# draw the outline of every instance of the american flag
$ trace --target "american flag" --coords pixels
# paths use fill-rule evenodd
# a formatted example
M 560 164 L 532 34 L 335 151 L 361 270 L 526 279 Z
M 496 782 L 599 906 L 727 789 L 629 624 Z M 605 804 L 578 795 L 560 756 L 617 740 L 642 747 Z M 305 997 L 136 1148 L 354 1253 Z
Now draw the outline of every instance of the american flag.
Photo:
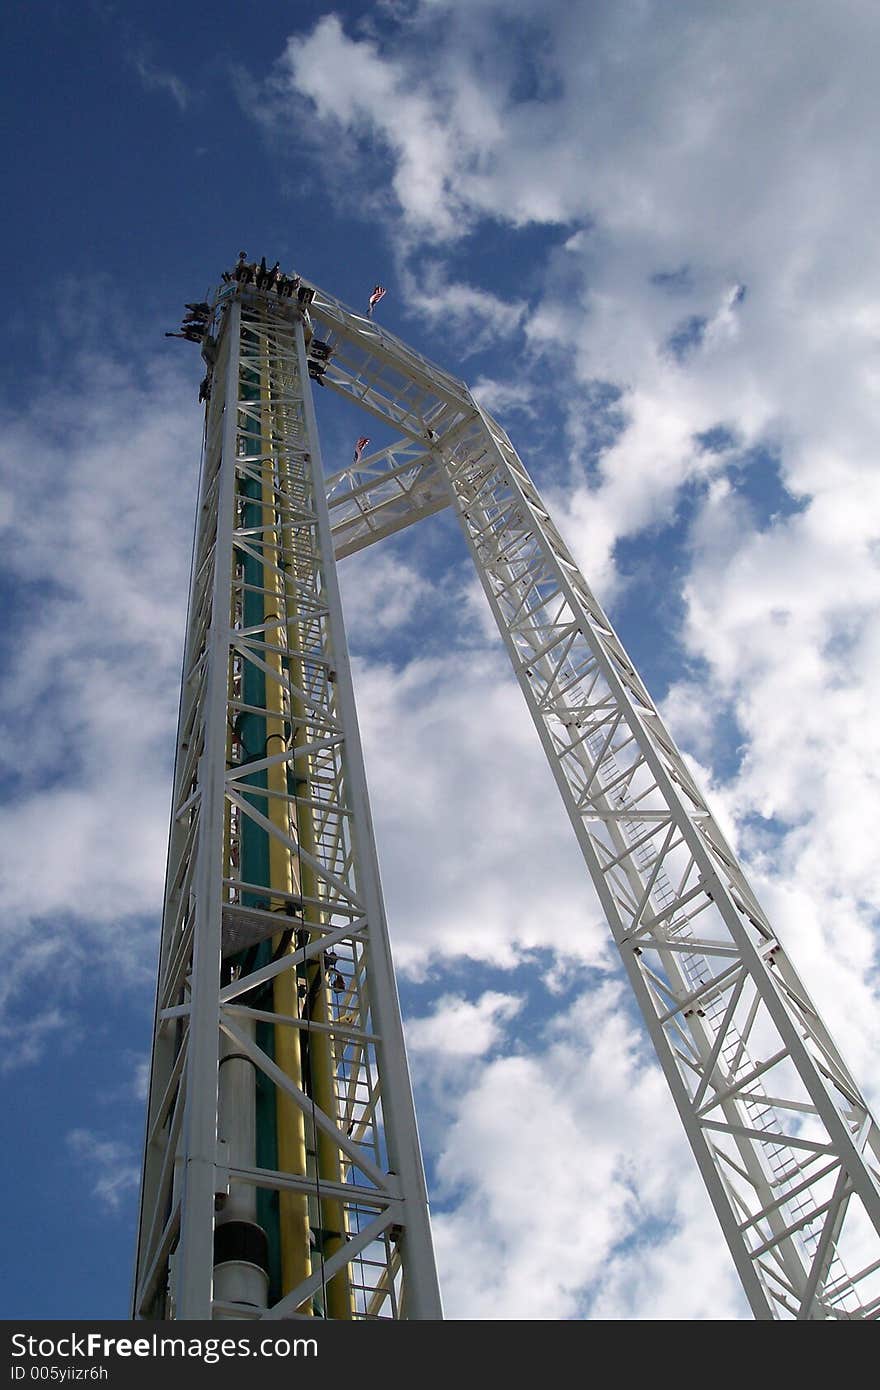
M 353 459 L 353 464 L 357 465 L 360 461 L 365 447 L 370 441 L 370 437 L 359 437 L 356 443 Z
M 377 283 L 374 288 L 370 296 L 368 313 L 371 315 L 374 307 L 386 293 L 386 288 Z

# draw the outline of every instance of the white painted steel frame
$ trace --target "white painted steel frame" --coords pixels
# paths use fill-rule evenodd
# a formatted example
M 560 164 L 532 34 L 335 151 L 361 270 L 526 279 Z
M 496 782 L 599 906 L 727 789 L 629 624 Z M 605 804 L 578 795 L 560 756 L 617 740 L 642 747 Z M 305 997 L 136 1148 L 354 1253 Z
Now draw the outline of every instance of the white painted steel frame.
M 472 419 L 475 407 L 464 383 L 438 368 L 368 318 L 354 313 L 339 301 L 316 288 L 309 311 L 315 335 L 332 347 L 332 355 L 321 383 L 397 433 L 394 442 L 333 474 L 326 482 L 337 559 L 349 555 L 449 505 L 449 492 L 434 448 L 441 435 L 447 448 Z
M 441 483 L 454 507 L 754 1314 L 759 1318 L 873 1318 L 880 1314 L 880 1136 L 877 1125 L 607 617 L 582 577 L 506 434 L 473 400 L 465 386 L 317 288 L 311 309 L 316 328 L 335 350 L 323 383 L 402 432 L 402 442 L 338 473 L 328 482 L 337 552 L 346 555 L 438 509 Z
M 353 1317 L 441 1317 L 420 1151 L 380 884 L 336 577 L 328 507 L 309 387 L 303 317 L 296 306 L 241 288 L 222 295 L 218 349 L 208 410 L 186 641 L 148 1113 L 133 1312 L 139 1318 L 302 1317 L 312 1298 L 339 1270 L 348 1269 Z M 213 1299 L 214 1226 L 230 1184 L 306 1194 L 311 1210 L 338 1200 L 348 1234 L 332 1255 L 313 1260 L 312 1273 L 263 1313 Z M 218 1139 L 218 1079 L 222 1035 L 300 1110 L 314 1150 L 320 1131 L 338 1153 L 341 1180 L 335 1184 L 314 1171 L 271 1171 L 238 1162 L 231 1172 Z M 323 1110 L 255 1042 L 254 1024 L 275 1022 L 325 1040 L 334 1070 L 332 1114 Z M 262 890 L 280 916 L 247 905 L 248 888 L 235 872 L 243 816 L 290 856 L 293 877 L 301 886 L 306 862 L 316 883 L 313 895 Z M 277 683 L 286 731 L 260 761 L 229 762 L 229 733 L 244 710 L 242 671 L 249 664 Z M 254 990 L 308 965 L 326 1002 L 325 1020 L 255 1007 Z M 294 948 L 256 969 L 221 982 L 221 962 L 245 942 L 270 938 L 283 928 L 296 929 Z M 245 526 L 236 488 L 243 477 L 265 484 L 270 476 L 272 525 Z M 244 626 L 242 554 L 261 557 L 264 622 Z M 292 770 L 306 761 L 311 769 L 307 798 L 285 772 L 286 790 L 256 790 L 251 775 L 274 766 Z M 304 637 L 297 669 L 287 643 L 294 628 Z M 305 810 L 311 829 L 307 846 L 297 828 Z M 260 401 L 243 383 L 262 381 Z M 271 428 L 266 425 L 266 391 L 272 399 Z M 325 952 L 335 952 L 332 985 Z M 255 428 L 264 442 L 254 454 Z
M 397 440 L 330 478 L 322 547 L 347 555 L 449 504 L 454 506 L 753 1311 L 758 1318 L 874 1318 L 880 1311 L 878 1128 L 622 646 L 579 571 L 503 430 L 476 406 L 466 387 L 373 323 L 314 287 L 310 329 L 333 346 L 322 383 L 393 427 Z M 193 912 L 211 779 L 192 749 L 205 747 L 212 586 L 217 586 L 214 530 L 223 416 L 221 381 L 232 392 L 235 376 L 226 333 L 222 341 L 208 423 L 188 635 L 162 961 L 166 1005 L 157 1022 L 141 1231 L 141 1313 L 152 1298 L 180 1235 L 183 1191 L 207 1207 L 209 1104 L 185 1108 L 190 1048 L 210 1052 L 215 1006 L 223 1010 L 225 1031 L 247 1050 L 240 1016 L 260 1012 L 210 997 L 199 1032 L 186 1025 L 190 1004 L 171 1008 L 169 991 L 199 980 L 193 949 Z M 381 976 L 399 1070 L 384 1095 L 403 1105 L 403 1133 L 415 1137 L 393 982 L 383 923 Z M 377 1185 L 369 1164 L 357 1189 L 365 1211 L 378 1193 L 358 1247 L 400 1222 L 397 1187 Z M 412 1227 L 424 1252 L 430 1251 L 417 1142 L 410 1152 L 418 1218 Z M 353 802 L 367 825 L 361 762 L 354 734 Z M 224 930 L 253 931 L 256 914 L 227 907 Z M 347 733 L 356 728 L 346 663 L 340 703 Z M 334 575 L 329 603 L 338 650 L 344 649 Z M 181 1176 L 182 1133 L 192 1135 L 193 1173 Z M 368 832 L 371 913 L 377 913 L 375 858 Z M 432 1259 L 422 1261 L 429 1305 L 436 1299 Z M 302 1177 L 268 1174 L 278 1189 L 303 1187 Z M 205 1264 L 205 1238 L 192 1235 L 193 1258 Z M 268 1175 L 235 1170 L 234 1181 L 266 1182 Z M 348 922 L 351 942 L 360 941 L 361 918 Z M 307 424 L 318 460 L 316 433 L 309 406 Z M 192 789 L 195 766 L 204 778 L 204 790 Z M 361 1042 L 379 1036 L 362 1027 Z

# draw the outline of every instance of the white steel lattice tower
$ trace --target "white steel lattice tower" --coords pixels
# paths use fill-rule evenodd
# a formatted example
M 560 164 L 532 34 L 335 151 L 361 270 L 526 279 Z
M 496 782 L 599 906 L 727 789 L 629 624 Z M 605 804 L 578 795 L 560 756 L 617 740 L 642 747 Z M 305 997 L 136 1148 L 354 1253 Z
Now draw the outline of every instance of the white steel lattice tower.
M 506 434 L 460 383 L 367 319 L 309 284 L 294 299 L 233 282 L 218 293 L 207 351 L 211 376 L 186 640 L 133 1311 L 136 1318 L 440 1318 L 424 1180 L 377 867 L 334 562 L 449 505 L 457 515 L 754 1315 L 759 1318 L 873 1318 L 880 1314 L 880 1134 L 869 1110 L 612 627 L 576 566 Z M 327 479 L 321 466 L 309 376 L 392 427 L 396 441 Z

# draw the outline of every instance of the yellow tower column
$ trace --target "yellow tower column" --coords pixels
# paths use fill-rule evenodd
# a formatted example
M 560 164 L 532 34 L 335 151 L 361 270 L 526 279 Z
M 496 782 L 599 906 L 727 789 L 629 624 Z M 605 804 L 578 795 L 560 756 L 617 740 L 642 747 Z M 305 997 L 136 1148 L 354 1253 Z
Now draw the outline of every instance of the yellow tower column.
M 275 451 L 272 433 L 272 394 L 277 385 L 270 380 L 268 344 L 264 335 L 261 357 L 261 513 L 266 664 L 271 673 L 266 680 L 266 756 L 289 750 L 282 686 L 283 655 L 268 648 L 281 646 L 285 608 L 284 586 L 278 572 L 281 560 L 275 487 Z M 288 1292 L 311 1273 L 308 1197 L 304 1194 L 282 1190 L 279 1194 L 279 1219 L 283 1294 Z M 305 1175 L 307 1171 L 305 1117 L 294 1099 L 279 1089 L 276 1097 L 278 1160 L 281 1171 Z M 287 763 L 282 760 L 267 767 L 268 818 L 285 837 L 291 834 L 288 808 Z M 303 1079 L 300 1032 L 296 1026 L 279 1024 L 275 1028 L 275 1054 L 277 1065 L 302 1091 Z M 288 848 L 273 836 L 269 837 L 270 887 L 286 894 L 301 892 Z M 278 974 L 273 983 L 274 1012 L 291 1019 L 300 1012 L 295 970 Z M 271 898 L 272 911 L 288 913 L 288 898 Z M 274 950 L 278 950 L 284 935 L 273 939 Z M 270 330 L 264 313 L 262 327 L 264 334 Z M 312 1312 L 311 1299 L 299 1311 Z
M 336 1069 L 331 1034 L 325 1030 L 331 1023 L 328 986 L 322 958 L 318 958 L 306 971 L 308 1021 L 320 1025 L 308 1032 L 310 1087 L 316 1106 L 335 1119 L 339 1108 L 334 1081 Z M 282 546 L 290 567 L 287 579 L 287 642 L 291 686 L 306 691 L 308 675 L 308 615 L 302 614 L 297 595 L 297 579 L 310 580 L 311 576 L 303 573 L 303 566 L 313 563 L 311 541 L 304 548 L 299 541 L 294 502 L 282 502 Z M 314 795 L 312 760 L 308 757 L 296 760 L 296 838 L 306 854 L 320 860 L 315 827 L 318 797 Z M 320 1198 L 321 1248 L 324 1258 L 328 1258 L 346 1241 L 345 1205 L 335 1197 Z M 330 1136 L 316 1130 L 317 1177 L 338 1184 L 344 1180 L 339 1150 Z M 352 1318 L 352 1292 L 347 1268 L 328 1282 L 326 1316 L 335 1319 Z M 299 867 L 304 921 L 319 926 L 323 920 L 318 905 L 321 884 L 313 868 L 303 859 Z M 303 701 L 292 694 L 291 709 L 294 742 L 309 743 L 309 712 Z M 286 495 L 309 505 L 303 486 L 293 476 L 288 459 L 285 466 L 284 490 Z M 314 522 L 303 517 L 298 527 L 310 528 Z M 321 939 L 318 931 L 312 939 Z

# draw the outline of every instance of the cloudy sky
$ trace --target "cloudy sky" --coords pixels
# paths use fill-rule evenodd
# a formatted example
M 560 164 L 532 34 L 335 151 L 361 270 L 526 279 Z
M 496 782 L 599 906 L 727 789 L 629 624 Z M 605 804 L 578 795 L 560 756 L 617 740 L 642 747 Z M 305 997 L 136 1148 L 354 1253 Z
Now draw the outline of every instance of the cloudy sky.
M 11 0 L 4 23 L 11 167 L 6 179 L 0 513 L 4 594 L 0 894 L 5 947 L 0 999 L 0 1079 L 15 1129 L 3 1152 L 8 1219 L 4 1317 L 126 1317 L 200 418 L 197 350 L 162 336 L 244 248 L 296 270 L 359 309 L 377 278 L 388 287 L 380 321 L 462 378 L 503 422 L 753 872 L 755 885 L 857 1075 L 877 1099 L 878 725 L 872 711 L 880 682 L 880 254 L 876 160 L 880 10 L 872 0 L 716 3 L 712 0 L 385 0 L 372 4 L 166 0 Z M 740 1319 L 749 1313 L 618 966 L 588 879 L 451 517 L 440 515 L 341 566 L 375 819 L 415 1080 L 446 1313 L 456 1319 Z M 328 469 L 348 463 L 360 420 L 321 402 Z

